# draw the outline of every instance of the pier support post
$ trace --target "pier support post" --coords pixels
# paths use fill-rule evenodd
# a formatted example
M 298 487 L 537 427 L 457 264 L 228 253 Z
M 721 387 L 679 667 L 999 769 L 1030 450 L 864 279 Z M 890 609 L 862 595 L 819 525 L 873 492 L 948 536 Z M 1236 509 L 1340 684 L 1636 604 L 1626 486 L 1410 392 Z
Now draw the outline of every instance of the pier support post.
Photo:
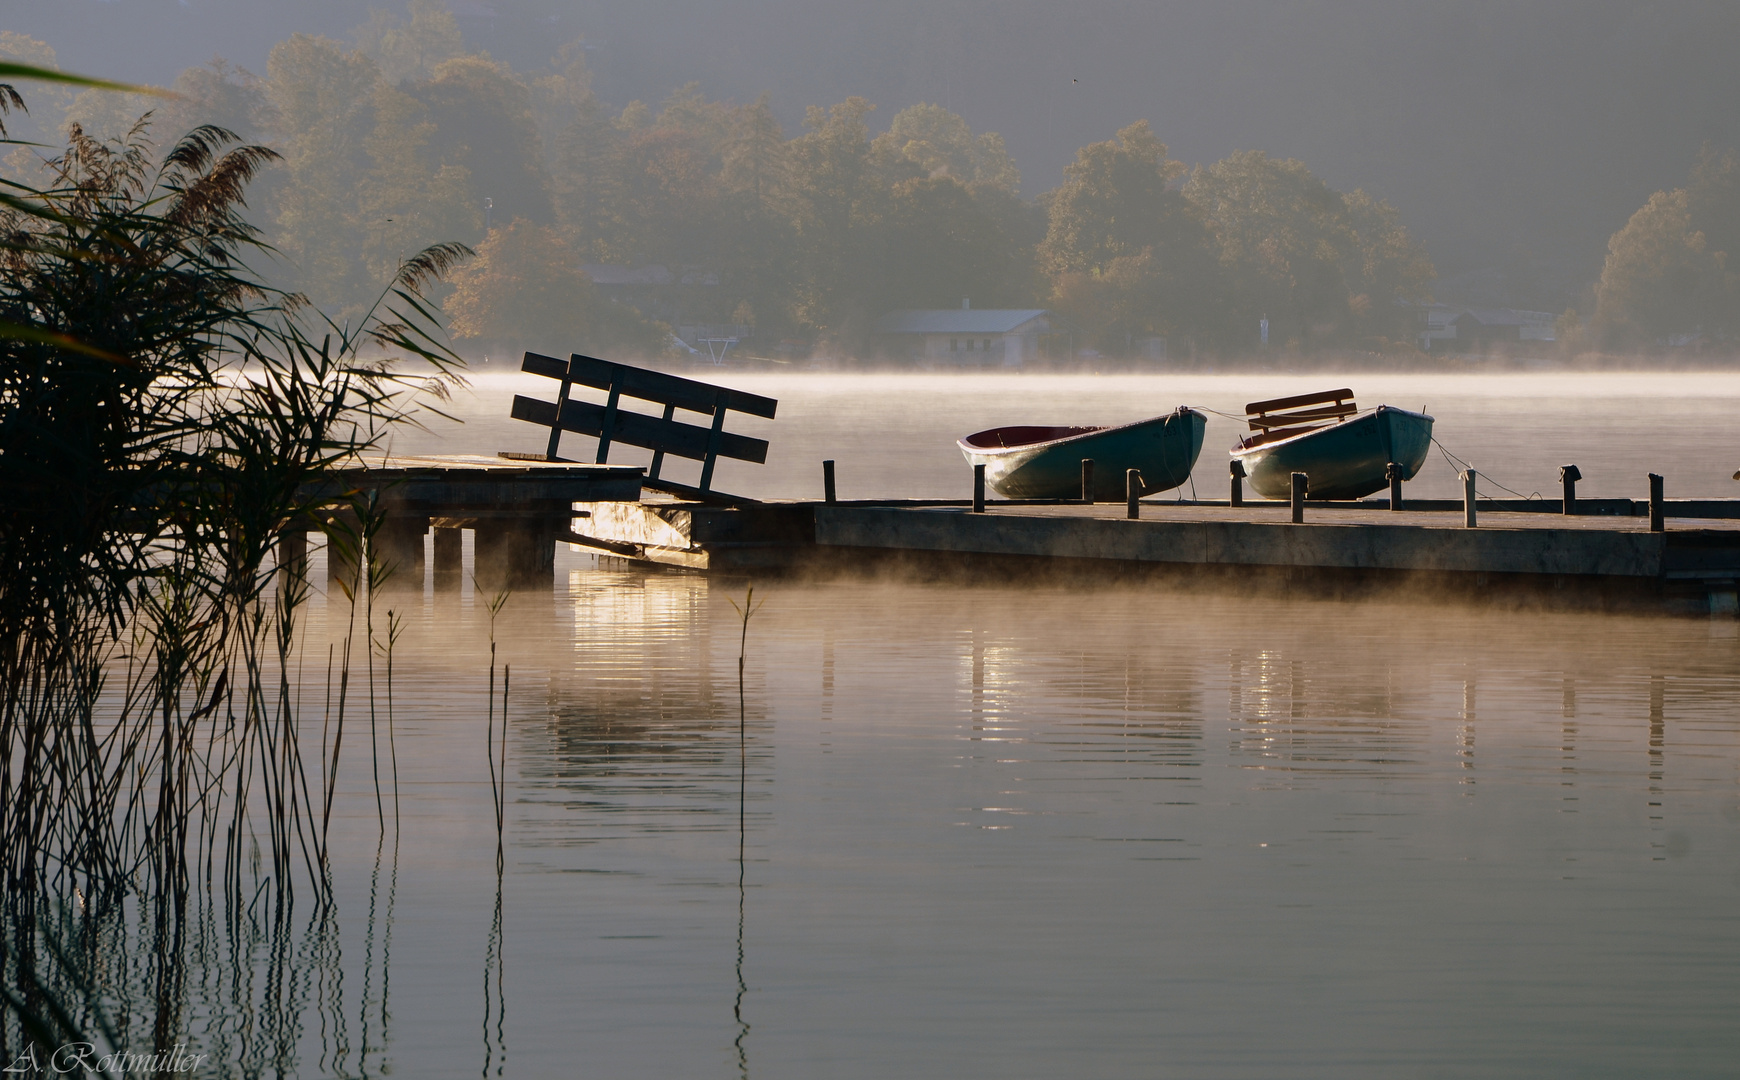
M 974 475 L 972 513 L 984 513 L 985 509 L 986 465 L 981 463 L 973 466 Z
M 371 588 L 394 589 L 421 592 L 424 585 L 425 567 L 423 538 L 428 528 L 428 518 L 417 516 L 389 516 L 382 521 L 369 541 L 369 577 Z
M 1476 488 L 1477 476 L 1476 470 L 1470 469 L 1460 473 L 1464 486 L 1464 500 L 1465 528 L 1477 528 Z
M 1230 480 L 1230 505 L 1235 507 L 1243 505 L 1243 491 L 1242 480 L 1246 475 L 1246 471 L 1241 461 L 1234 459 L 1229 462 Z
M 1304 522 L 1304 505 L 1308 487 L 1308 475 L 1303 472 L 1293 472 L 1291 476 L 1291 521 L 1296 525 Z
M 433 530 L 433 586 L 436 592 L 457 591 L 461 588 L 463 573 L 463 529 L 459 527 L 436 526 Z
M 835 461 L 831 459 L 822 461 L 823 469 L 824 491 L 824 502 L 830 506 L 837 502 L 835 474 Z
M 1560 474 L 1563 490 L 1562 515 L 1574 515 L 1576 511 L 1576 501 L 1575 484 L 1582 478 L 1578 467 L 1574 464 L 1568 464 L 1561 467 Z
M 1385 474 L 1389 482 L 1390 511 L 1401 511 L 1403 507 L 1402 493 L 1403 473 L 1403 466 L 1396 462 L 1388 462 Z
M 506 588 L 517 589 L 553 586 L 556 531 L 549 523 L 541 520 L 509 520 L 505 521 L 480 521 L 475 531 L 474 558 L 474 574 L 480 588 L 488 593 Z
M 1651 473 L 1648 477 L 1649 481 L 1649 529 L 1653 532 L 1665 532 L 1664 478 L 1660 475 Z
M 1081 499 L 1083 503 L 1091 504 L 1095 502 L 1095 490 L 1094 459 L 1081 459 Z
M 278 575 L 281 588 L 289 584 L 293 579 L 302 577 L 306 574 L 307 552 L 307 531 L 286 531 L 280 538 L 277 550 Z
M 354 514 L 344 511 L 332 515 L 325 523 L 324 529 L 326 556 L 326 581 L 329 600 L 342 596 L 345 590 L 360 586 L 357 573 L 359 549 L 363 544 L 360 527 Z
M 1140 473 L 1138 469 L 1132 468 L 1126 471 L 1127 518 L 1133 520 L 1138 519 L 1140 515 L 1140 499 L 1142 491 L 1142 482 Z

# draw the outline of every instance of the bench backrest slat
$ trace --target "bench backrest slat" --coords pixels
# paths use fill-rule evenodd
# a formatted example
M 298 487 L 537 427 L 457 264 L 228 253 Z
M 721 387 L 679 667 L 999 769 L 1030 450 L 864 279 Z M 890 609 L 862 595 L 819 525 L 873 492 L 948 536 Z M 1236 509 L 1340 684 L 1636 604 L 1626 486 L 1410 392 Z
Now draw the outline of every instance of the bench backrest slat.
M 713 432 L 710 428 L 619 409 L 615 415 L 611 441 L 645 448 L 694 460 L 705 461 Z M 591 402 L 571 399 L 562 405 L 561 430 L 596 437 L 602 436 L 607 407 Z M 717 455 L 760 464 L 765 463 L 769 445 L 767 441 L 724 431 L 720 431 Z M 511 411 L 512 418 L 548 427 L 557 426 L 556 404 L 515 394 Z
M 668 374 L 573 354 L 568 361 L 527 352 L 521 370 L 560 380 L 566 378 L 576 384 L 602 390 L 617 389 L 622 395 L 663 404 L 671 404 L 686 410 L 710 414 L 721 395 L 727 409 L 771 419 L 775 416 L 778 400 Z
M 1357 414 L 1357 405 L 1350 401 L 1328 407 L 1300 409 L 1294 411 L 1273 413 L 1248 417 L 1249 426 L 1253 430 L 1283 427 L 1289 425 L 1341 418 Z
M 725 415 L 732 410 L 755 416 L 774 418 L 777 400 L 668 374 L 576 354 L 564 360 L 527 351 L 521 370 L 558 380 L 560 386 L 555 403 L 515 394 L 511 408 L 511 417 L 550 428 L 546 459 L 556 460 L 562 431 L 597 437 L 596 461 L 604 465 L 614 444 L 620 443 L 654 450 L 653 461 L 643 486 L 708 497 L 718 457 L 765 464 L 769 446 L 767 441 L 724 431 Z M 658 477 L 667 454 L 703 462 L 698 489 L 662 480 Z M 574 385 L 607 391 L 608 399 L 604 405 L 568 397 Z M 662 416 L 647 415 L 625 407 L 624 397 L 664 405 Z M 710 424 L 704 427 L 672 419 L 677 408 L 710 416 Z
M 1246 407 L 1246 413 L 1251 415 L 1267 413 L 1310 405 L 1338 402 L 1351 399 L 1354 395 L 1350 388 L 1249 403 Z

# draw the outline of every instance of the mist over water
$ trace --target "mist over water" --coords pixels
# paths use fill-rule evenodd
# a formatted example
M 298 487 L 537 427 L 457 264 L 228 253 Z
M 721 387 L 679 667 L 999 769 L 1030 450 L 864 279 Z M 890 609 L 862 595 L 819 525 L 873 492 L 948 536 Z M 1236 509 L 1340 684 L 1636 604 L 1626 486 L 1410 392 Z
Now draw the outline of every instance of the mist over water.
M 1740 496 L 1733 474 L 1740 465 L 1740 433 L 1731 422 L 1740 401 L 1740 374 L 1718 372 L 1617 374 L 1569 372 L 1517 375 L 1232 374 L 1218 375 L 941 374 L 799 375 L 728 373 L 699 369 L 687 373 L 779 399 L 777 420 L 732 416 L 733 427 L 771 442 L 767 464 L 720 461 L 716 486 L 760 498 L 820 498 L 822 459 L 836 459 L 840 498 L 968 498 L 972 476 L 954 441 L 971 432 L 1006 424 L 1119 424 L 1165 413 L 1182 404 L 1232 415 L 1210 415 L 1202 454 L 1193 474 L 1200 498 L 1226 498 L 1226 452 L 1247 429 L 1240 418 L 1249 401 L 1333 388 L 1352 388 L 1362 409 L 1384 404 L 1433 414 L 1435 439 L 1481 472 L 1483 496 L 1509 497 L 1496 484 L 1557 498 L 1559 465 L 1577 463 L 1585 480 L 1577 488 L 1583 497 L 1646 498 L 1648 472 L 1665 475 L 1669 498 Z M 543 451 L 547 433 L 507 417 L 512 395 L 550 396 L 549 379 L 482 368 L 472 375 L 473 392 L 451 403 L 462 427 L 431 420 L 430 430 L 400 439 L 402 452 Z M 1456 468 L 1435 448 L 1408 493 L 1420 498 L 1461 498 Z M 645 464 L 651 455 L 624 447 L 613 451 L 612 462 Z M 699 466 L 678 461 L 668 476 L 692 483 Z M 566 435 L 575 453 L 591 450 L 591 440 Z
M 561 547 L 554 594 L 516 594 L 493 622 L 499 665 L 510 665 L 503 867 L 498 889 L 486 727 L 491 617 L 474 591 L 387 599 L 410 623 L 396 654 L 395 711 L 402 822 L 381 845 L 365 743 L 340 769 L 337 919 L 300 1027 L 301 1074 L 851 1077 L 1728 1076 L 1740 1054 L 1740 922 L 1740 637 L 1732 620 L 1495 613 L 1461 607 L 1174 593 L 1160 586 L 1021 587 L 858 580 L 758 580 L 739 707 L 737 660 L 746 580 L 626 567 Z M 820 458 L 838 459 L 842 496 L 963 496 L 970 476 L 952 440 L 996 422 L 1119 422 L 1189 404 L 1237 412 L 1251 399 L 1351 384 L 1362 403 L 1428 408 L 1446 445 L 1509 485 L 1552 492 L 1559 463 L 1578 462 L 1588 495 L 1641 495 L 1645 471 L 1665 472 L 1671 495 L 1728 495 L 1736 456 L 1724 435 L 1740 376 L 1358 377 L 746 376 L 727 370 L 718 380 L 781 399 L 780 420 L 744 430 L 773 439 L 769 465 L 721 472 L 721 487 L 764 497 L 818 495 Z M 546 389 L 487 373 L 456 406 L 467 426 L 400 447 L 429 453 L 540 448 L 537 428 L 505 420 L 510 393 Z M 331 597 L 309 612 L 305 695 L 349 609 Z M 1234 422 L 1213 416 L 1198 472 L 1204 497 L 1221 497 Z M 1440 458 L 1409 490 L 1451 496 L 1454 476 Z

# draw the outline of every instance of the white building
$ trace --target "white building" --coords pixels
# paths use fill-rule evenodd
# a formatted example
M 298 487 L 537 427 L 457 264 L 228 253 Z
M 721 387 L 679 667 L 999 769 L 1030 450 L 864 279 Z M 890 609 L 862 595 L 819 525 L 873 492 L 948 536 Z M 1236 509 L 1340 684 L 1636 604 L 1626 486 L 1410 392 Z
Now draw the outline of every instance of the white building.
M 928 363 L 970 366 L 1018 367 L 1039 356 L 1039 336 L 1050 331 L 1049 313 L 1042 309 L 971 309 L 966 300 L 960 309 L 910 309 L 891 312 L 877 322 L 875 329 L 892 351 Z

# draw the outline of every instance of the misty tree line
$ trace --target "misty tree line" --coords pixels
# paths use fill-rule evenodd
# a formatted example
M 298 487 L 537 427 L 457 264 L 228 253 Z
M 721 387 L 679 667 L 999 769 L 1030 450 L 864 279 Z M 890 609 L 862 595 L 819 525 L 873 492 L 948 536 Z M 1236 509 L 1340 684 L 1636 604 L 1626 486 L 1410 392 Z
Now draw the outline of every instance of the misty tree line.
M 692 83 L 654 108 L 637 101 L 614 109 L 592 92 L 582 41 L 565 46 L 547 69 L 523 72 L 465 48 L 453 17 L 434 0 L 412 0 L 404 20 L 377 12 L 349 44 L 298 34 L 273 48 L 264 78 L 221 62 L 182 73 L 168 102 L 89 92 L 48 106 L 99 137 L 173 139 L 199 122 L 214 122 L 275 147 L 285 159 L 254 188 L 250 212 L 283 259 L 261 271 L 343 322 L 413 253 L 438 240 L 459 239 L 478 249 L 443 299 L 455 336 L 489 346 L 659 348 L 666 329 L 596 293 L 581 265 L 655 266 L 716 286 L 689 290 L 688 319 L 753 326 L 758 341 L 791 337 L 865 349 L 877 316 L 905 307 L 1047 307 L 1063 317 L 1077 343 L 1116 353 L 1155 335 L 1227 352 L 1250 348 L 1265 315 L 1278 346 L 1411 350 L 1415 304 L 1428 299 L 1434 268 L 1393 207 L 1360 191 L 1336 192 L 1301 163 L 1247 151 L 1191 170 L 1141 121 L 1079 151 L 1059 187 L 1028 199 L 1002 139 L 933 104 L 905 108 L 873 136 L 870 103 L 859 98 L 808 111 L 802 133 L 787 135 L 764 97 L 747 105 L 708 100 Z M 1732 335 L 1739 288 L 1725 252 L 1740 251 L 1740 164 L 1709 155 L 1685 190 L 1659 194 L 1615 236 L 1590 326 L 1571 328 L 1594 344 L 1635 343 L 1693 331 Z M 52 65 L 49 46 L 4 33 L 0 53 Z M 155 108 L 149 131 L 133 126 L 140 113 Z M 8 169 L 29 167 L 15 152 Z
M 1706 145 L 1684 187 L 1655 193 L 1610 240 L 1603 271 L 1595 290 L 1593 316 L 1586 328 L 1573 310 L 1561 323 L 1570 347 L 1622 348 L 1699 343 L 1709 347 L 1730 347 L 1740 335 L 1740 155 L 1732 150 L 1720 155 Z

